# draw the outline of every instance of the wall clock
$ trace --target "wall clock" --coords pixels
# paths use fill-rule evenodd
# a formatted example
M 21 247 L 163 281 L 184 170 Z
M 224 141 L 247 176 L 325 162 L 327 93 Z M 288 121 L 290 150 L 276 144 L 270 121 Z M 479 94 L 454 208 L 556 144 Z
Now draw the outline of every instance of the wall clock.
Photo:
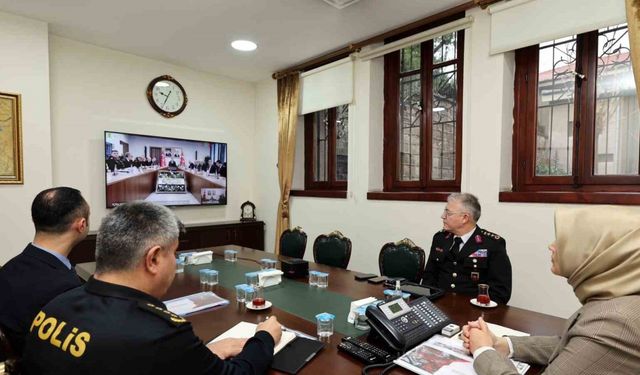
M 183 112 L 186 107 L 188 101 L 185 89 L 183 87 L 179 82 L 169 75 L 163 75 L 152 80 L 149 84 L 146 92 L 149 103 L 156 112 L 167 118 L 171 118 L 176 116 Z

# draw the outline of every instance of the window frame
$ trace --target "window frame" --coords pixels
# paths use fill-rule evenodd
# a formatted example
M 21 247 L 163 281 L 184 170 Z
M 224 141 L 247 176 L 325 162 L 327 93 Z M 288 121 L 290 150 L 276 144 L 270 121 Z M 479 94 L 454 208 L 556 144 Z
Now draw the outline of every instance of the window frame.
M 347 180 L 341 181 L 336 179 L 337 159 L 336 149 L 337 137 L 337 107 L 326 109 L 327 112 L 328 125 L 327 164 L 327 181 L 314 181 L 315 172 L 314 155 L 316 147 L 313 137 L 314 132 L 315 114 L 320 111 L 305 114 L 304 119 L 305 126 L 304 131 L 305 148 L 304 152 L 305 156 L 305 191 L 346 191 L 347 187 Z M 348 180 L 348 170 L 347 172 L 347 178 Z
M 456 31 L 457 41 L 457 55 L 456 59 L 434 64 L 433 59 L 433 39 L 421 43 L 421 66 L 420 70 L 421 82 L 421 95 L 423 107 L 421 117 L 420 170 L 420 178 L 416 181 L 402 181 L 398 178 L 400 133 L 398 126 L 400 107 L 399 101 L 400 77 L 405 74 L 400 72 L 400 50 L 384 56 L 384 131 L 383 154 L 383 192 L 459 192 L 461 184 L 462 160 L 463 93 L 464 81 L 464 30 Z M 433 70 L 438 68 L 456 64 L 457 93 L 456 98 L 456 111 L 455 180 L 433 180 L 432 175 L 432 101 Z M 426 49 L 431 53 L 423 53 Z
M 599 30 L 596 30 L 577 35 L 576 72 L 585 74 L 587 79 L 574 78 L 574 87 L 572 171 L 571 176 L 536 176 L 536 137 L 538 110 L 539 44 L 517 50 L 515 54 L 514 117 L 512 179 L 514 193 L 503 191 L 500 195 L 501 201 L 525 201 L 581 203 L 627 203 L 636 202 L 639 198 L 630 196 L 629 201 L 619 194 L 640 192 L 640 176 L 611 175 L 601 176 L 595 174 L 595 115 L 597 104 L 596 80 L 588 77 L 597 77 L 598 49 L 598 40 Z M 600 193 L 615 193 L 609 198 L 592 195 Z M 524 193 L 519 198 L 517 193 Z

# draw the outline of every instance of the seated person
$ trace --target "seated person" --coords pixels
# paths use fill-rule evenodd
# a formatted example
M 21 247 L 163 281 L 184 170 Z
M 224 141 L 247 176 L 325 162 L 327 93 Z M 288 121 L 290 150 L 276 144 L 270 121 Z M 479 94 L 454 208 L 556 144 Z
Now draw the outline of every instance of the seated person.
M 499 374 L 504 375 L 517 375 L 518 373 L 509 358 L 534 364 L 546 366 L 544 373 L 557 375 L 638 374 L 640 367 L 640 262 L 640 210 L 634 207 L 594 206 L 582 208 L 557 209 L 555 216 L 556 241 L 548 247 L 551 252 L 551 273 L 565 277 L 583 306 L 569 319 L 561 336 L 496 337 L 488 328 L 482 318 L 463 327 L 463 341 L 474 357 L 474 368 L 479 375 Z
M 172 158 L 171 158 L 168 164 L 168 167 L 175 168 L 177 168 L 177 165 L 174 159 Z
M 118 206 L 103 219 L 97 237 L 95 275 L 83 286 L 61 295 L 50 302 L 37 314 L 31 326 L 24 353 L 23 366 L 26 374 L 122 374 L 263 374 L 268 371 L 273 357 L 274 345 L 281 339 L 281 327 L 274 316 L 259 324 L 254 336 L 248 340 L 240 339 L 226 339 L 206 346 L 194 333 L 190 322 L 166 310 L 166 306 L 159 300 L 171 285 L 175 274 L 176 254 L 181 223 L 170 209 L 153 203 L 139 201 Z
M 476 224 L 481 214 L 481 207 L 478 200 L 474 195 L 466 193 L 454 193 L 448 197 L 445 209 L 441 217 L 444 229 L 434 235 L 422 283 L 426 285 L 435 286 L 449 292 L 455 292 L 475 296 L 478 290 L 477 284 L 489 284 L 489 293 L 492 300 L 505 305 L 510 300 L 512 284 L 512 273 L 510 261 L 506 251 L 506 245 L 505 240 L 496 234 L 480 228 Z
M 124 164 L 122 162 L 119 157 L 119 152 L 116 150 L 112 150 L 111 154 L 106 160 L 106 164 L 108 168 L 111 172 L 113 172 L 117 169 L 122 169 L 124 168 Z
M 42 191 L 35 198 L 31 207 L 32 220 L 35 226 L 35 235 L 32 243 L 28 244 L 23 251 L 0 268 L 0 325 L 6 334 L 14 352 L 21 356 L 25 339 L 31 322 L 41 308 L 53 298 L 70 289 L 80 286 L 82 283 L 73 269 L 68 257 L 74 246 L 84 239 L 88 232 L 89 206 L 78 190 L 67 187 L 57 187 Z

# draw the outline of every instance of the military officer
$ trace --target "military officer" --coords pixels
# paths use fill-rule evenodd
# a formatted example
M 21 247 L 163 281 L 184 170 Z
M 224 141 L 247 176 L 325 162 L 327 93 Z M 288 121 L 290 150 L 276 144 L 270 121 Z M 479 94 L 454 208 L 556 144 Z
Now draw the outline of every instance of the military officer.
M 190 322 L 168 311 L 159 299 L 172 283 L 175 273 L 175 252 L 178 246 L 180 222 L 168 208 L 148 202 L 136 202 L 119 206 L 103 219 L 97 238 L 96 251 L 96 273 L 84 286 L 60 295 L 39 311 L 31 324 L 23 358 L 23 367 L 26 374 L 234 374 L 266 374 L 272 360 L 274 346 L 281 338 L 281 328 L 275 316 L 258 325 L 256 333 L 251 339 L 226 339 L 207 346 L 194 334 Z
M 509 301 L 511 295 L 512 281 L 512 273 L 510 261 L 506 251 L 506 241 L 498 235 L 480 228 L 476 224 L 480 217 L 481 209 L 478 199 L 470 193 L 453 193 L 448 198 L 442 217 L 444 229 L 434 235 L 422 283 L 426 285 L 436 286 L 446 291 L 467 294 L 471 296 L 477 295 L 478 289 L 477 285 L 481 283 L 490 285 L 489 292 L 492 301 L 505 304 Z

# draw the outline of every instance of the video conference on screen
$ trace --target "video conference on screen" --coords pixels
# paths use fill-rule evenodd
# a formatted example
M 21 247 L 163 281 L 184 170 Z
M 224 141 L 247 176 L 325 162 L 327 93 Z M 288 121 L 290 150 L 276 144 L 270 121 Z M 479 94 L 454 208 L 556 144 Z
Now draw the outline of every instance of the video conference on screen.
M 104 140 L 106 199 L 106 206 L 110 208 L 126 202 L 144 200 L 170 206 L 225 205 L 227 200 L 227 143 L 191 140 L 125 133 L 110 131 L 105 131 Z

